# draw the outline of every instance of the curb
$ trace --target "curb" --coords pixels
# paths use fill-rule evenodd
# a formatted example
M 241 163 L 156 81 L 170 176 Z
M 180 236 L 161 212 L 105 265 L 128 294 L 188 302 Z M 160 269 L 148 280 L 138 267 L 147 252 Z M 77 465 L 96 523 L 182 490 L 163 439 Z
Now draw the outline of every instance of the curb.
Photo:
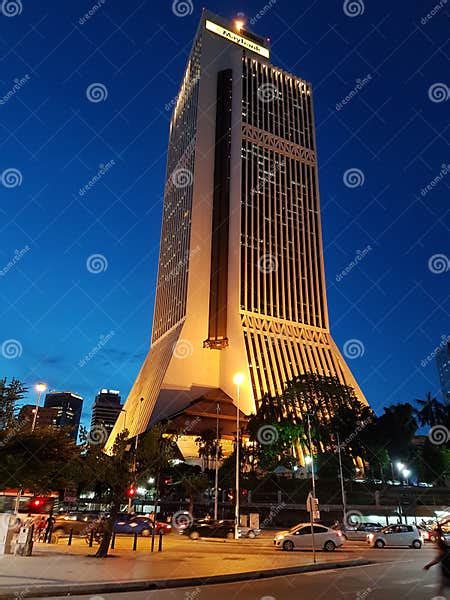
M 17 600 L 19 593 L 21 598 L 46 598 L 60 596 L 86 595 L 103 593 L 149 591 L 185 587 L 200 587 L 200 586 L 270 578 L 285 575 L 299 574 L 307 572 L 320 571 L 368 565 L 374 562 L 364 559 L 354 559 L 345 561 L 303 565 L 270 569 L 263 571 L 255 571 L 217 575 L 206 577 L 195 577 L 160 580 L 147 580 L 104 582 L 95 582 L 84 584 L 71 584 L 44 586 L 30 586 L 25 585 L 10 588 L 0 592 L 0 600 Z

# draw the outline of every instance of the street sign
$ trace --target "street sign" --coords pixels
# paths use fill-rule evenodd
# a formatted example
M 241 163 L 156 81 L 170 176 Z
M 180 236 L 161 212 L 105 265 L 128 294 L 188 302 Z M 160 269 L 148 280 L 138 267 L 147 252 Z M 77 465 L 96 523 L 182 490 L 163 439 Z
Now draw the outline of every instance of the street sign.
M 312 515 L 314 519 L 320 517 L 319 508 L 319 502 L 318 498 L 315 498 L 311 492 L 308 495 L 306 505 L 307 511 Z M 319 516 L 317 517 L 315 516 L 316 512 Z

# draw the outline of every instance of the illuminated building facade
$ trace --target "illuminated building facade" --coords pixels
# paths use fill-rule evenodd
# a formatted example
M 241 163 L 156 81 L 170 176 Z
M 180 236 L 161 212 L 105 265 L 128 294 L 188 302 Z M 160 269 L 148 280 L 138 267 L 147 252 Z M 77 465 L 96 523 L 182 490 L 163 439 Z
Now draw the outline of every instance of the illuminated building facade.
M 324 274 L 314 118 L 310 83 L 270 65 L 270 43 L 204 10 L 171 119 L 158 276 L 151 348 L 126 402 L 127 428 L 133 437 L 157 420 L 175 412 L 213 390 L 219 390 L 236 402 L 238 394 L 232 378 L 237 371 L 246 376 L 240 390 L 240 407 L 246 415 L 254 412 L 263 394 L 280 394 L 286 381 L 300 373 L 311 372 L 335 376 L 355 389 L 358 398 L 365 403 L 365 398 L 330 335 Z M 120 417 L 108 441 L 109 445 L 124 425 Z

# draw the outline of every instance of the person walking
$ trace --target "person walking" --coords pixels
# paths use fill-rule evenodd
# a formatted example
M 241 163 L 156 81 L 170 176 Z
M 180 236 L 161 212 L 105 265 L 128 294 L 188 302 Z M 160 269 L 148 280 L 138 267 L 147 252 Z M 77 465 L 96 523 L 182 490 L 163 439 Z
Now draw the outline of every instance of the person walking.
M 51 538 L 54 522 L 55 524 L 55 519 L 52 514 L 51 512 L 46 520 L 46 527 L 44 537 L 44 543 L 49 543 L 51 542 Z
M 428 571 L 434 565 L 440 564 L 441 572 L 438 594 L 438 596 L 445 598 L 445 591 L 450 588 L 450 548 L 446 543 L 443 531 L 439 524 L 436 529 L 437 536 L 436 541 L 438 551 L 435 558 L 424 566 L 424 570 Z

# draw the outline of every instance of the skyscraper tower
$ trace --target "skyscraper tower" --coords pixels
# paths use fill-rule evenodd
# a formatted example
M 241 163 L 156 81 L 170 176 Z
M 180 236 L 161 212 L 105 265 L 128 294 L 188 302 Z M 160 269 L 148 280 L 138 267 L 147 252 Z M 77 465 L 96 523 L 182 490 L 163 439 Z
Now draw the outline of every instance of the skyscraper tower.
M 310 83 L 271 65 L 269 40 L 260 38 L 240 26 L 204 10 L 171 117 L 158 275 L 151 348 L 124 406 L 130 437 L 143 432 L 150 424 L 177 411 L 209 391 L 217 390 L 237 401 L 237 391 L 232 378 L 238 371 L 245 376 L 240 389 L 240 407 L 245 414 L 254 412 L 263 394 L 278 395 L 288 380 L 301 373 L 310 372 L 336 376 L 342 382 L 353 387 L 359 400 L 367 402 L 330 334 L 327 309 L 320 216 L 315 131 Z M 124 424 L 120 417 L 108 441 L 109 447 Z

